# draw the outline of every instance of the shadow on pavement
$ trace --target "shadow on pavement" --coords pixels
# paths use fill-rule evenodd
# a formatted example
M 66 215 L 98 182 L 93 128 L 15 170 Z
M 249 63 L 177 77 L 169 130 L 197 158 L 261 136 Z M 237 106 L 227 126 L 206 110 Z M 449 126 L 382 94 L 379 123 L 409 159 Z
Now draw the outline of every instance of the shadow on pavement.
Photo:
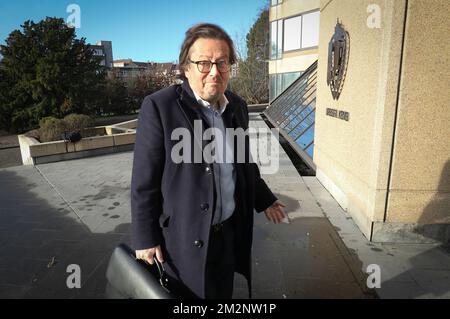
M 129 243 L 128 231 L 129 224 L 118 225 L 112 232 L 102 234 L 90 232 L 84 224 L 80 222 L 74 212 L 64 200 L 54 192 L 48 184 L 44 182 L 35 169 L 24 167 L 19 174 L 12 170 L 0 170 L 1 187 L 0 192 L 1 211 L 0 218 L 0 298 L 102 298 L 106 283 L 105 276 L 107 262 L 114 247 L 121 242 Z M 68 277 L 71 273 L 66 272 L 67 267 L 72 264 L 79 265 L 81 270 L 81 289 L 68 289 L 66 282 Z M 29 174 L 26 179 L 21 174 Z
M 408 269 L 383 283 L 383 287 L 393 287 L 385 290 L 390 291 L 386 298 L 449 298 L 450 284 L 450 199 L 448 192 L 450 192 L 450 161 L 447 161 L 441 174 L 438 190 L 443 193 L 435 195 L 424 210 L 422 215 L 419 220 L 414 232 L 422 236 L 426 239 L 437 241 L 436 245 L 423 244 L 423 249 L 420 248 L 421 244 L 408 246 L 404 245 L 401 251 L 391 251 L 393 257 L 400 253 L 407 257 L 408 263 L 404 268 Z

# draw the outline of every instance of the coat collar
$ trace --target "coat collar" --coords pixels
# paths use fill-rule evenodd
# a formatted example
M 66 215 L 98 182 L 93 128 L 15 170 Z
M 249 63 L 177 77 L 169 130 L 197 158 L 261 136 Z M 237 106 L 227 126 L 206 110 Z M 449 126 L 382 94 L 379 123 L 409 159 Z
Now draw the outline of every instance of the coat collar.
M 195 120 L 202 120 L 203 131 L 204 130 L 210 127 L 209 122 L 204 112 L 200 111 L 202 107 L 197 101 L 194 94 L 186 80 L 182 85 L 178 86 L 177 91 L 179 95 L 177 101 L 182 113 L 189 125 L 188 129 L 196 136 L 195 131 Z M 225 126 L 229 128 L 240 128 L 247 129 L 248 122 L 246 122 L 243 108 L 244 106 L 240 100 L 235 98 L 232 92 L 226 91 L 225 94 L 229 102 L 222 116 L 223 117 Z M 197 139 L 196 145 L 201 146 L 201 150 L 203 150 L 208 141 Z
M 183 84 L 179 85 L 177 89 L 178 96 L 177 102 L 185 118 L 189 124 L 189 128 L 195 137 L 194 126 L 195 120 L 202 120 L 203 126 L 203 130 L 210 127 L 209 122 L 204 112 L 201 111 L 202 106 L 198 103 L 194 94 L 186 80 Z M 240 108 L 245 106 L 243 106 L 241 101 L 235 98 L 231 92 L 227 91 L 225 93 L 229 103 L 222 115 L 226 127 L 240 128 L 247 129 L 248 121 L 247 123 L 242 112 L 246 112 Z M 201 146 L 201 153 L 208 141 L 202 139 L 197 141 L 196 146 Z M 235 162 L 235 168 L 236 166 L 236 160 Z
M 192 89 L 189 84 L 187 80 L 185 80 L 178 89 L 179 97 L 180 101 L 186 106 L 196 113 L 201 114 L 200 110 L 202 106 L 198 102 Z M 236 105 L 230 95 L 228 91 L 226 91 L 225 94 L 226 97 L 229 102 L 224 113 L 229 113 L 227 112 L 235 113 L 236 109 Z
M 190 125 L 191 130 L 194 131 L 194 121 L 202 119 L 203 125 L 209 127 L 207 118 L 201 111 L 201 106 L 196 100 L 194 94 L 186 80 L 177 88 L 177 93 L 179 94 L 178 103 L 182 111 Z

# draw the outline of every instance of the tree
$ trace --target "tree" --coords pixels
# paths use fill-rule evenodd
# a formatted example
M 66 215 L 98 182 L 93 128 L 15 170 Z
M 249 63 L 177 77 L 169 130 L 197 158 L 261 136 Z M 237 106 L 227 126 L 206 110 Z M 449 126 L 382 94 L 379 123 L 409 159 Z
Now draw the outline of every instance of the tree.
M 62 117 L 71 113 L 80 113 L 93 114 L 98 107 L 98 90 L 101 86 L 105 76 L 105 71 L 84 39 L 76 39 L 75 29 L 67 27 L 63 19 L 48 17 L 38 23 L 27 21 L 21 26 L 23 30 L 16 30 L 10 33 L 6 41 L 6 45 L 0 46 L 0 52 L 3 57 L 0 73 L 0 127 L 12 131 L 23 131 L 36 127 L 40 118 L 48 116 Z
M 137 110 L 140 108 L 143 101 L 146 96 L 151 94 L 155 92 L 160 89 L 157 84 L 149 74 L 145 74 L 136 78 L 132 85 L 128 89 L 128 93 L 130 98 L 130 102 L 133 110 Z
M 98 115 L 123 115 L 132 113 L 132 107 L 129 98 L 127 89 L 123 81 L 113 72 L 108 78 L 105 86 L 102 92 L 102 106 Z
M 147 73 L 137 77 L 130 87 L 128 89 L 128 93 L 130 98 L 130 102 L 133 110 L 137 110 L 140 108 L 143 101 L 146 96 L 151 94 L 159 90 L 170 86 L 177 82 L 177 78 L 175 72 L 169 72 L 167 73 L 152 73 L 154 74 Z
M 261 12 L 258 18 L 246 36 L 247 51 L 246 57 L 239 51 L 238 64 L 238 76 L 230 80 L 230 88 L 245 99 L 250 104 L 268 103 L 269 99 L 268 76 L 268 57 L 270 40 L 269 37 L 269 11 L 266 7 Z

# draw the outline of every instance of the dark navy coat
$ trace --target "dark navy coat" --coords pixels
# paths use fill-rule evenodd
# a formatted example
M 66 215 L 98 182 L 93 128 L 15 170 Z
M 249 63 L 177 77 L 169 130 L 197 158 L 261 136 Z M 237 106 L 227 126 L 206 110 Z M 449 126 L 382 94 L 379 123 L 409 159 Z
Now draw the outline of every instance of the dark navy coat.
M 139 115 L 135 146 L 131 188 L 132 230 L 132 243 L 136 250 L 146 249 L 161 245 L 167 273 L 178 281 L 197 297 L 204 298 L 205 284 L 205 269 L 209 235 L 215 201 L 215 186 L 212 165 L 205 162 L 175 164 L 171 158 L 172 147 L 180 140 L 172 140 L 171 135 L 174 129 L 182 127 L 189 129 L 194 137 L 194 120 L 202 120 L 203 130 L 209 127 L 188 83 L 186 80 L 182 85 L 175 85 L 152 94 L 144 99 Z M 247 278 L 250 287 L 251 259 L 251 252 L 254 210 L 262 212 L 277 200 L 261 177 L 257 165 L 247 160 L 245 163 L 235 163 L 236 175 L 236 189 L 235 194 L 236 208 L 232 218 L 235 229 L 236 257 L 236 270 Z M 227 90 L 225 94 L 229 102 L 223 116 L 226 127 L 247 129 L 249 121 L 247 105 L 241 98 Z M 193 143 L 191 147 L 204 147 L 209 141 Z M 246 151 L 249 147 L 248 135 L 245 144 Z

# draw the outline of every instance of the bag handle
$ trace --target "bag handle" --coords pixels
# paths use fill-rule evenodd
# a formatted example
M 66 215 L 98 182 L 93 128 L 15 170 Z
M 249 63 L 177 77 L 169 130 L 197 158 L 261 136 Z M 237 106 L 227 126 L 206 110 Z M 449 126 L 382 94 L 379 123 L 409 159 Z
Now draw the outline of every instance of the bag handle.
M 165 272 L 165 269 L 162 263 L 157 260 L 156 254 L 153 258 L 154 262 L 154 264 L 157 267 L 159 275 L 159 280 L 160 284 L 166 291 L 170 293 L 170 292 L 167 286 L 168 284 L 168 279 Z M 134 258 L 138 261 L 142 262 L 150 267 L 154 265 L 149 264 L 146 260 L 139 259 L 133 254 Z
M 154 257 L 153 255 L 153 262 L 158 270 L 159 276 L 159 282 L 161 286 L 162 287 L 168 292 L 170 292 L 169 288 L 167 286 L 169 282 L 169 280 L 166 275 L 166 270 L 164 269 L 164 265 L 156 258 L 156 254 Z M 146 260 L 143 260 L 139 259 L 139 260 L 144 262 L 144 263 L 150 267 L 154 265 L 150 265 Z M 138 260 L 136 257 L 136 256 L 134 257 Z
M 167 285 L 168 283 L 168 278 L 167 278 L 163 264 L 164 263 L 160 263 L 156 257 L 155 255 L 153 259 L 157 267 L 160 275 L 160 280 L 159 280 L 162 287 L 168 291 Z

